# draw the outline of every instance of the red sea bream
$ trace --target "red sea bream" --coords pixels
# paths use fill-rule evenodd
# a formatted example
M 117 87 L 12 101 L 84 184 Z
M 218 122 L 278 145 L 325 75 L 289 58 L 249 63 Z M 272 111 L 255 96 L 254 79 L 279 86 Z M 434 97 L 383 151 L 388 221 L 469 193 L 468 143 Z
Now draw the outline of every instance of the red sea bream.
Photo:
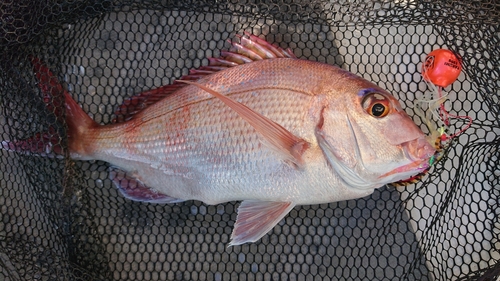
M 422 132 L 406 114 L 396 99 L 384 89 L 347 71 L 331 65 L 296 58 L 291 51 L 276 47 L 255 36 L 244 35 L 240 44 L 233 43 L 233 52 L 222 52 L 222 58 L 210 59 L 210 64 L 192 72 L 174 84 L 143 93 L 126 101 L 118 110 L 115 124 L 99 125 L 86 114 L 39 59 L 33 60 L 42 91 L 48 96 L 64 95 L 70 157 L 76 160 L 102 160 L 111 164 L 110 177 L 125 197 L 134 200 L 156 203 L 173 203 L 189 200 L 198 200 L 210 204 L 241 200 L 230 246 L 256 241 L 270 230 L 296 205 L 319 204 L 364 197 L 385 184 L 409 178 L 429 167 L 429 161 L 436 151 Z M 27 149 L 33 152 L 57 151 L 62 149 L 49 143 L 42 147 L 32 144 L 42 138 L 47 141 L 55 137 L 37 136 L 32 139 L 2 143 L 3 148 L 18 151 Z

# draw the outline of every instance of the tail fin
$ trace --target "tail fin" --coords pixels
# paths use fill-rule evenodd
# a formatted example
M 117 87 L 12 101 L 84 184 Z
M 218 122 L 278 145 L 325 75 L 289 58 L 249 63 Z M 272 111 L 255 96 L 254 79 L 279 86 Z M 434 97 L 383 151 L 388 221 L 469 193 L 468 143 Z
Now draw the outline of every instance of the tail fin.
M 84 145 L 80 141 L 82 135 L 89 131 L 89 129 L 99 126 L 96 122 L 91 119 L 78 105 L 64 88 L 57 78 L 39 58 L 32 58 L 35 74 L 39 82 L 39 87 L 43 95 L 43 99 L 47 109 L 55 114 L 57 121 L 62 122 L 64 118 L 68 127 L 67 134 L 69 152 L 81 154 Z M 50 127 L 48 131 L 43 133 L 39 133 L 27 139 L 11 141 L 4 141 L 0 143 L 0 148 L 12 151 L 45 156 L 52 156 L 63 155 L 65 151 L 62 145 L 62 138 L 54 127 Z
M 59 157 L 64 155 L 64 151 L 63 147 L 61 143 L 61 139 L 57 131 L 54 127 L 50 127 L 48 132 L 38 133 L 31 137 L 27 139 L 12 141 L 4 141 L 0 142 L 0 148 L 5 150 L 18 152 L 31 155 L 33 154 L 36 155 L 52 157 Z

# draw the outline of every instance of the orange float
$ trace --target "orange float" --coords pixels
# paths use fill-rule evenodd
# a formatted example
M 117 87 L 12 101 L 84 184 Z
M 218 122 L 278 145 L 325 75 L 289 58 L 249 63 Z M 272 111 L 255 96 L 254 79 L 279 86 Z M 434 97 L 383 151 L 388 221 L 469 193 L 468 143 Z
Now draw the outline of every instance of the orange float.
M 449 50 L 443 49 L 437 49 L 428 54 L 426 58 L 422 67 L 422 75 L 424 79 L 438 86 L 445 87 L 453 83 L 457 79 L 461 72 L 462 68 L 462 60 L 460 56 Z

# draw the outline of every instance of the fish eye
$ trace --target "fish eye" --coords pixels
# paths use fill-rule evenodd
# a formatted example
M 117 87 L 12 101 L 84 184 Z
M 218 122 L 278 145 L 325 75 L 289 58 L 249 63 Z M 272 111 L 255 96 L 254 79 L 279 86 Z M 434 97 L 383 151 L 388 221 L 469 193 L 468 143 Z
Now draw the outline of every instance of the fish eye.
M 391 106 L 390 100 L 385 96 L 379 93 L 373 92 L 375 93 L 369 93 L 363 98 L 362 105 L 363 109 L 370 115 L 377 118 L 381 118 L 386 116 L 390 112 Z

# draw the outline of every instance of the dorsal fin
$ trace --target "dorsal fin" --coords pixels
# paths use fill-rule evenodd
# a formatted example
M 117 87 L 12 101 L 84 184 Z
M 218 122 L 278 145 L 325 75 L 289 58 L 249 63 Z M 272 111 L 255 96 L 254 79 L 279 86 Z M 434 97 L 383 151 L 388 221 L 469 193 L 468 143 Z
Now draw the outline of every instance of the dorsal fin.
M 181 77 L 179 80 L 195 81 L 203 77 L 228 68 L 264 59 L 283 58 L 297 58 L 290 49 L 285 49 L 271 44 L 263 39 L 245 32 L 244 36 L 238 36 L 240 43 L 234 41 L 230 41 L 232 46 L 229 51 L 221 51 L 221 57 L 217 58 L 209 58 L 209 65 L 200 67 L 201 68 L 190 70 L 189 74 Z M 129 120 L 136 114 L 142 110 L 155 103 L 174 92 L 187 84 L 175 81 L 171 84 L 143 92 L 125 100 L 118 108 L 115 112 L 115 117 L 112 122 L 123 122 Z

